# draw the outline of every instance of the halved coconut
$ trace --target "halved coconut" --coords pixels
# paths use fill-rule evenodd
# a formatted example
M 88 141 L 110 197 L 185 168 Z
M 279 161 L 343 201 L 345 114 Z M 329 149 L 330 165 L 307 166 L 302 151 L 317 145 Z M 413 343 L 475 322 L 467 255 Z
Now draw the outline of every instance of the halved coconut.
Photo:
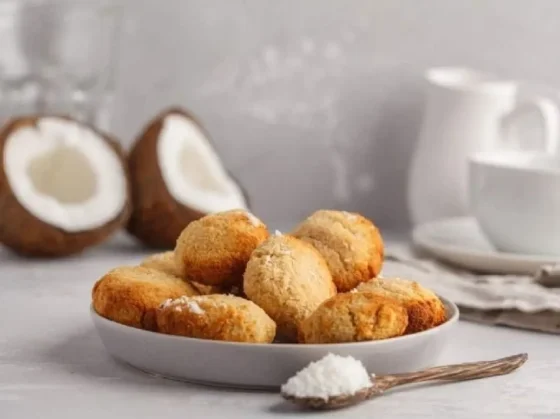
M 212 145 L 208 134 L 194 116 L 184 110 L 174 108 L 163 112 L 154 118 L 141 133 L 129 156 L 129 171 L 131 176 L 134 210 L 128 226 L 128 231 L 144 243 L 153 247 L 172 249 L 182 231 L 190 222 L 210 213 L 234 209 L 248 209 L 248 201 L 245 193 L 238 183 L 224 167 L 220 158 Z
M 104 240 L 127 222 L 130 214 L 130 196 L 128 176 L 123 152 L 116 141 L 86 125 L 66 117 L 54 116 L 23 117 L 12 120 L 0 130 L 0 152 L 2 159 L 0 170 L 0 242 L 18 253 L 30 256 L 61 256 L 77 253 Z

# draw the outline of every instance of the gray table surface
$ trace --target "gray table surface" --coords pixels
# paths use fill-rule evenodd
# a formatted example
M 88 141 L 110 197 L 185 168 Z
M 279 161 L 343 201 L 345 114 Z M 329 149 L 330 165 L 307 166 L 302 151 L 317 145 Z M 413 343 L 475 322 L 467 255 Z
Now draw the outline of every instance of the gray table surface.
M 0 250 L 0 419 L 25 418 L 148 418 L 211 417 L 240 418 L 292 417 L 301 413 L 282 401 L 277 394 L 226 390 L 185 384 L 152 377 L 115 362 L 106 354 L 89 317 L 90 290 L 94 280 L 116 265 L 136 263 L 148 253 L 121 237 L 80 257 L 56 261 L 25 261 Z M 512 375 L 484 380 L 396 390 L 360 406 L 336 412 L 308 414 L 314 416 L 346 418 L 367 417 L 392 418 L 517 418 L 560 418 L 560 340 L 558 336 L 459 322 L 454 332 L 454 338 L 441 359 L 442 363 L 489 359 L 527 351 L 531 359 L 522 369 Z

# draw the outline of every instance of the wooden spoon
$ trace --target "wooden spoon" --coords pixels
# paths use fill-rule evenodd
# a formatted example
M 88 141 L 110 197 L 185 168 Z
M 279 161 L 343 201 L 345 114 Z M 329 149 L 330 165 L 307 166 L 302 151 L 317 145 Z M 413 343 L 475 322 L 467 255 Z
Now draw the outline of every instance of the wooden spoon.
M 508 374 L 522 366 L 529 357 L 526 353 L 516 355 L 491 361 L 474 362 L 435 367 L 416 372 L 379 376 L 372 376 L 372 386 L 359 390 L 355 394 L 334 396 L 327 399 L 308 397 L 301 398 L 282 393 L 282 397 L 306 408 L 327 410 L 350 406 L 380 395 L 387 390 L 398 386 L 429 381 L 441 380 L 454 382 L 478 379 Z

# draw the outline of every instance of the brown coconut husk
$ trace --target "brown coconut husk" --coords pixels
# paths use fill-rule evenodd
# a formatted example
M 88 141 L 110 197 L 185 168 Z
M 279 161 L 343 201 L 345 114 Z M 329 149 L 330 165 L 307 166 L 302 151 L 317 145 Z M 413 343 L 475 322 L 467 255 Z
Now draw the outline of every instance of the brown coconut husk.
M 87 126 L 103 138 L 117 154 L 125 169 L 125 174 L 129 185 L 126 203 L 121 212 L 117 217 L 100 228 L 81 232 L 68 232 L 48 224 L 38 219 L 27 211 L 15 197 L 6 177 L 3 160 L 0 164 L 0 224 L 0 242 L 18 254 L 31 257 L 60 257 L 78 253 L 90 247 L 101 243 L 127 223 L 131 213 L 131 205 L 130 186 L 126 163 L 125 153 L 117 141 L 110 136 L 86 124 L 76 121 L 68 116 L 52 115 L 42 116 L 25 116 L 12 119 L 0 129 L 0 156 L 4 156 L 4 146 L 11 133 L 23 127 L 30 126 L 36 126 L 38 121 L 44 117 L 52 117 L 70 120 Z
M 127 231 L 143 243 L 151 247 L 161 249 L 173 249 L 180 234 L 189 223 L 202 217 L 207 214 L 188 207 L 176 201 L 168 191 L 162 176 L 157 159 L 157 143 L 163 124 L 164 118 L 171 114 L 179 114 L 194 122 L 204 134 L 212 147 L 212 141 L 208 133 L 196 117 L 186 110 L 175 107 L 163 111 L 148 123 L 139 136 L 129 155 L 128 164 L 131 180 L 133 204 L 134 209 L 127 227 Z M 249 202 L 246 191 L 240 186 L 238 181 L 228 172 L 230 176 L 240 187 L 243 192 L 247 206 Z

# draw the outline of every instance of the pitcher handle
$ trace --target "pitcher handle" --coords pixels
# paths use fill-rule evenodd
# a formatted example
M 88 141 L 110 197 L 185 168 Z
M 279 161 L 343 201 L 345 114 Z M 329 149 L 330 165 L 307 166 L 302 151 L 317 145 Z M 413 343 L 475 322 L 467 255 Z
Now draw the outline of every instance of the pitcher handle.
M 538 96 L 523 100 L 511 111 L 506 114 L 501 120 L 502 141 L 510 139 L 511 135 L 510 130 L 511 128 L 510 123 L 514 121 L 521 114 L 529 112 L 535 112 L 539 115 L 543 129 L 544 135 L 544 140 L 545 152 L 549 154 L 560 154 L 559 146 L 560 138 L 560 110 L 553 100 L 543 97 Z

